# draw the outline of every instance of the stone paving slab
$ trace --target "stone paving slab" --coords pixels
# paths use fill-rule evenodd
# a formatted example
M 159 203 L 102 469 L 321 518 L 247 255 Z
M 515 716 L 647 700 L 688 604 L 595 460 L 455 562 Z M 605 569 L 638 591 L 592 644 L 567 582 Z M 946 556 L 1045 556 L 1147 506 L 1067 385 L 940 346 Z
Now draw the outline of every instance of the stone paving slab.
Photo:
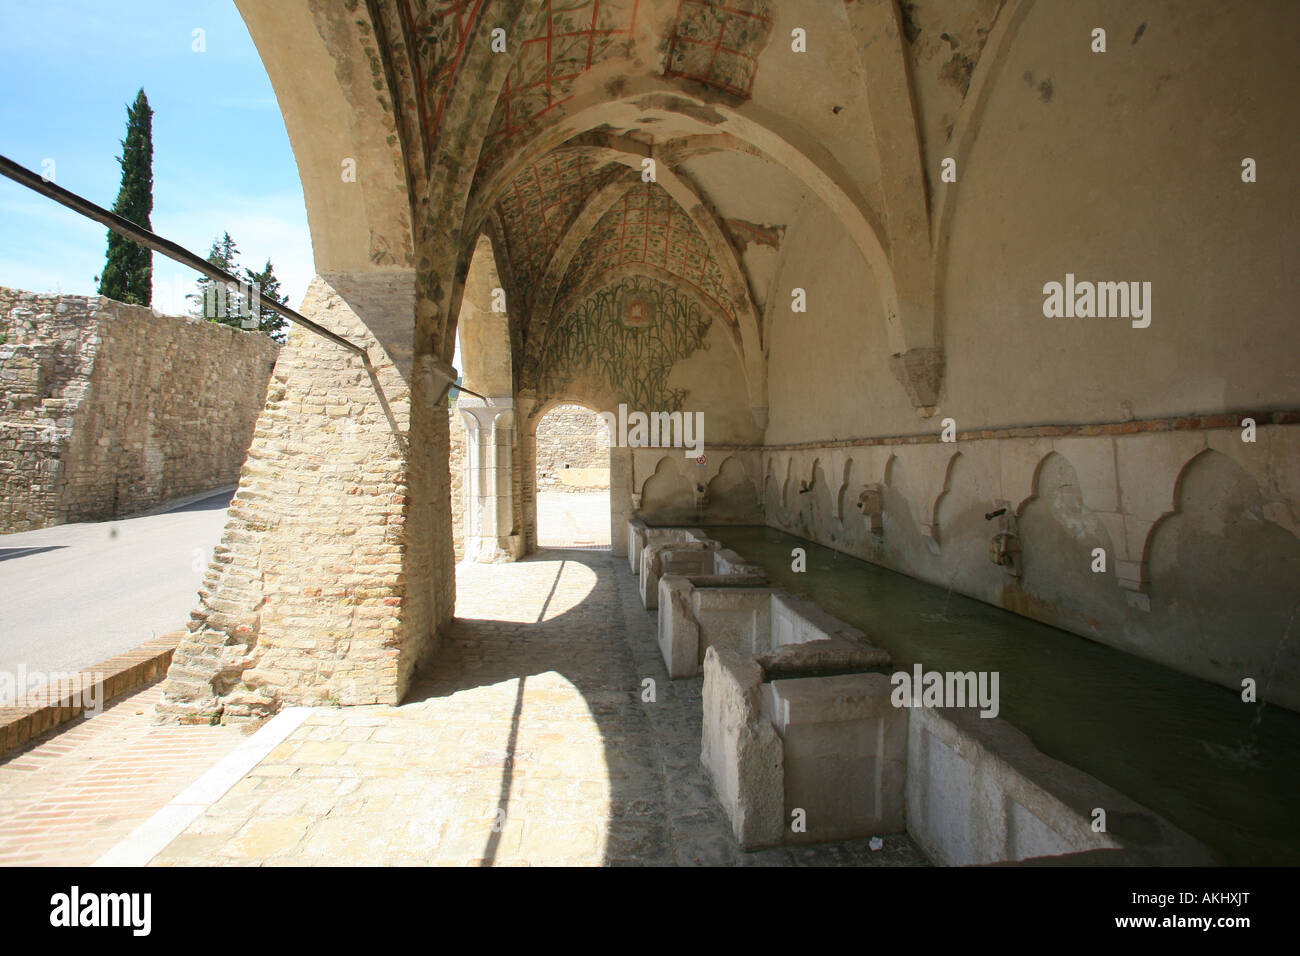
M 865 841 L 747 853 L 738 847 L 699 760 L 701 679 L 670 682 L 657 652 L 654 617 L 641 609 L 624 561 L 602 551 L 548 551 L 516 564 L 459 566 L 458 617 L 434 667 L 401 707 L 320 709 L 153 859 L 153 865 L 924 865 L 926 860 L 906 835 L 887 837 L 883 850 L 872 852 Z M 654 680 L 654 702 L 642 700 L 645 679 Z

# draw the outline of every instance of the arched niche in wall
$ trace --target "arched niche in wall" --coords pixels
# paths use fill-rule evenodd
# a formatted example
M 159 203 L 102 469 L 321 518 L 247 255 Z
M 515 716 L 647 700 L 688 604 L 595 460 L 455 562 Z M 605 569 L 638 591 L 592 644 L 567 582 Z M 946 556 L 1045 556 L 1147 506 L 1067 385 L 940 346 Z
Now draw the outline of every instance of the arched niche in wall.
M 641 494 L 641 503 L 638 513 L 649 525 L 676 525 L 696 523 L 699 516 L 696 507 L 694 490 L 682 466 L 682 457 L 679 453 L 665 455 L 658 462 L 654 472 L 643 484 Z
M 1261 699 L 1273 700 L 1293 709 L 1300 705 L 1300 641 L 1295 634 L 1300 610 L 1300 538 L 1265 517 L 1263 495 L 1254 477 L 1225 455 L 1208 449 L 1191 460 L 1180 475 L 1175 493 L 1175 511 L 1161 519 L 1151 531 L 1146 544 L 1152 615 L 1172 615 L 1184 623 L 1178 630 L 1179 652 L 1212 660 L 1257 682 Z
M 707 486 L 706 501 L 706 518 L 711 522 L 747 524 L 762 524 L 762 511 L 757 492 L 744 467 L 736 456 L 728 456 L 723 462 L 718 472 Z

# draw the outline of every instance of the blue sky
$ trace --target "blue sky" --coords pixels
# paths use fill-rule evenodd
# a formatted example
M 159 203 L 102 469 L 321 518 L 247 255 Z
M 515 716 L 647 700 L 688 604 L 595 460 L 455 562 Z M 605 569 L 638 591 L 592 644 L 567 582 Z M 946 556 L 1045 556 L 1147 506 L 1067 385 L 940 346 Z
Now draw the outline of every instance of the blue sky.
M 293 307 L 298 305 L 314 272 L 309 231 L 298 173 L 273 90 L 233 0 L 0 0 L 0 154 L 41 173 L 45 159 L 53 159 L 55 182 L 105 207 L 112 207 L 120 182 L 120 141 L 125 136 L 126 108 L 143 86 L 154 111 L 154 231 L 205 257 L 214 238 L 228 229 L 240 250 L 240 264 L 260 268 L 269 256 Z M 0 176 L 0 285 L 35 291 L 93 295 L 104 260 L 107 230 Z M 197 274 L 154 254 L 154 305 L 165 312 L 184 312 Z M 206 52 L 193 51 L 195 29 L 203 29 Z

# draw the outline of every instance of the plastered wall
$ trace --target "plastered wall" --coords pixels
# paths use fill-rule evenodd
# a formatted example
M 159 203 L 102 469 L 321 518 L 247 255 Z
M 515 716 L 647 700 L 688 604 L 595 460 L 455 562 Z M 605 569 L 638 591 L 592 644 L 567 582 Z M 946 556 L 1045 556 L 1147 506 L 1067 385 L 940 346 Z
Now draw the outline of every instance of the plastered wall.
M 767 320 L 771 417 L 764 456 L 764 509 L 769 524 L 1239 690 L 1245 676 L 1258 680 L 1265 698 L 1300 707 L 1300 650 L 1290 635 L 1300 594 L 1296 425 L 1300 396 L 1291 341 L 1298 282 L 1293 263 L 1300 193 L 1287 165 L 1300 143 L 1289 100 L 1299 78 L 1284 23 L 1295 9 L 1248 17 L 1231 5 L 1200 3 L 1030 4 L 1001 60 L 981 63 L 982 101 L 966 151 L 958 151 L 962 120 L 913 50 L 935 216 L 935 263 L 945 376 L 937 406 L 919 415 L 893 377 L 873 276 L 826 207 L 812 201 L 787 236 Z M 1047 318 L 1043 285 L 1072 273 L 1080 280 L 1150 282 L 1150 325 L 1136 329 L 1128 318 Z M 1013 508 L 1024 549 L 1024 574 L 1012 578 L 988 559 L 989 513 L 1001 501 Z M 872 535 L 854 505 L 866 485 L 883 485 L 883 533 Z M 1085 39 L 1098 23 L 1108 27 L 1108 52 L 1094 55 Z M 942 183 L 937 165 L 945 155 L 961 155 L 954 183 Z M 807 289 L 808 312 L 790 311 L 789 288 Z M 1240 177 L 1245 156 L 1269 172 L 1246 184 Z M 1095 548 L 1105 551 L 1106 571 L 1093 571 Z M 946 419 L 956 441 L 940 441 Z

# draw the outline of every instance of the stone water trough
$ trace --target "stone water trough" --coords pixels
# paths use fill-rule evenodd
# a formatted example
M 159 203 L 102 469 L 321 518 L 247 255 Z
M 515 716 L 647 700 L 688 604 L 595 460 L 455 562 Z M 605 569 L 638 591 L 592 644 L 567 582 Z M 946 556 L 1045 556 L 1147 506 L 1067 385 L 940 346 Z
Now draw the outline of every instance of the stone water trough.
M 627 553 L 630 569 L 633 574 L 640 574 L 642 553 L 649 544 L 685 544 L 691 542 L 701 542 L 710 540 L 702 530 L 689 528 L 663 527 L 649 527 L 640 517 L 633 517 L 627 521 Z
M 738 586 L 762 586 L 768 583 L 762 568 L 745 562 L 733 551 L 726 549 L 697 529 L 667 528 L 649 528 L 638 517 L 628 521 L 629 562 L 639 577 L 638 586 L 643 606 L 648 610 L 658 609 L 659 583 L 664 574 L 685 575 L 694 580 L 709 580 L 726 577 L 728 583 Z
M 670 678 L 703 676 L 702 759 L 740 845 L 746 849 L 908 833 L 935 863 L 961 865 L 1028 861 L 1122 865 L 1207 865 L 1214 861 L 1207 848 L 1160 817 L 1092 777 L 1037 750 L 1027 736 L 1000 718 L 982 718 L 975 709 L 895 706 L 890 656 L 863 632 L 830 615 L 812 601 L 756 582 L 760 569 L 727 552 L 726 566 L 747 573 L 677 574 L 661 562 L 658 589 L 658 641 Z M 646 529 L 681 534 L 642 539 L 642 571 L 653 549 L 717 555 L 702 534 L 684 529 Z
M 1205 847 L 1152 812 L 1085 773 L 1042 754 L 1023 733 L 999 718 L 981 718 L 974 709 L 893 707 L 890 678 L 884 673 L 854 673 L 871 659 L 846 653 L 835 639 L 780 647 L 756 657 L 730 648 L 709 647 L 704 663 L 702 759 L 739 843 L 746 849 L 908 833 L 936 864 L 963 865 L 1031 861 L 1072 864 L 1135 865 L 1210 865 L 1214 859 Z M 1105 811 L 1106 830 L 1097 830 L 1097 810 Z

